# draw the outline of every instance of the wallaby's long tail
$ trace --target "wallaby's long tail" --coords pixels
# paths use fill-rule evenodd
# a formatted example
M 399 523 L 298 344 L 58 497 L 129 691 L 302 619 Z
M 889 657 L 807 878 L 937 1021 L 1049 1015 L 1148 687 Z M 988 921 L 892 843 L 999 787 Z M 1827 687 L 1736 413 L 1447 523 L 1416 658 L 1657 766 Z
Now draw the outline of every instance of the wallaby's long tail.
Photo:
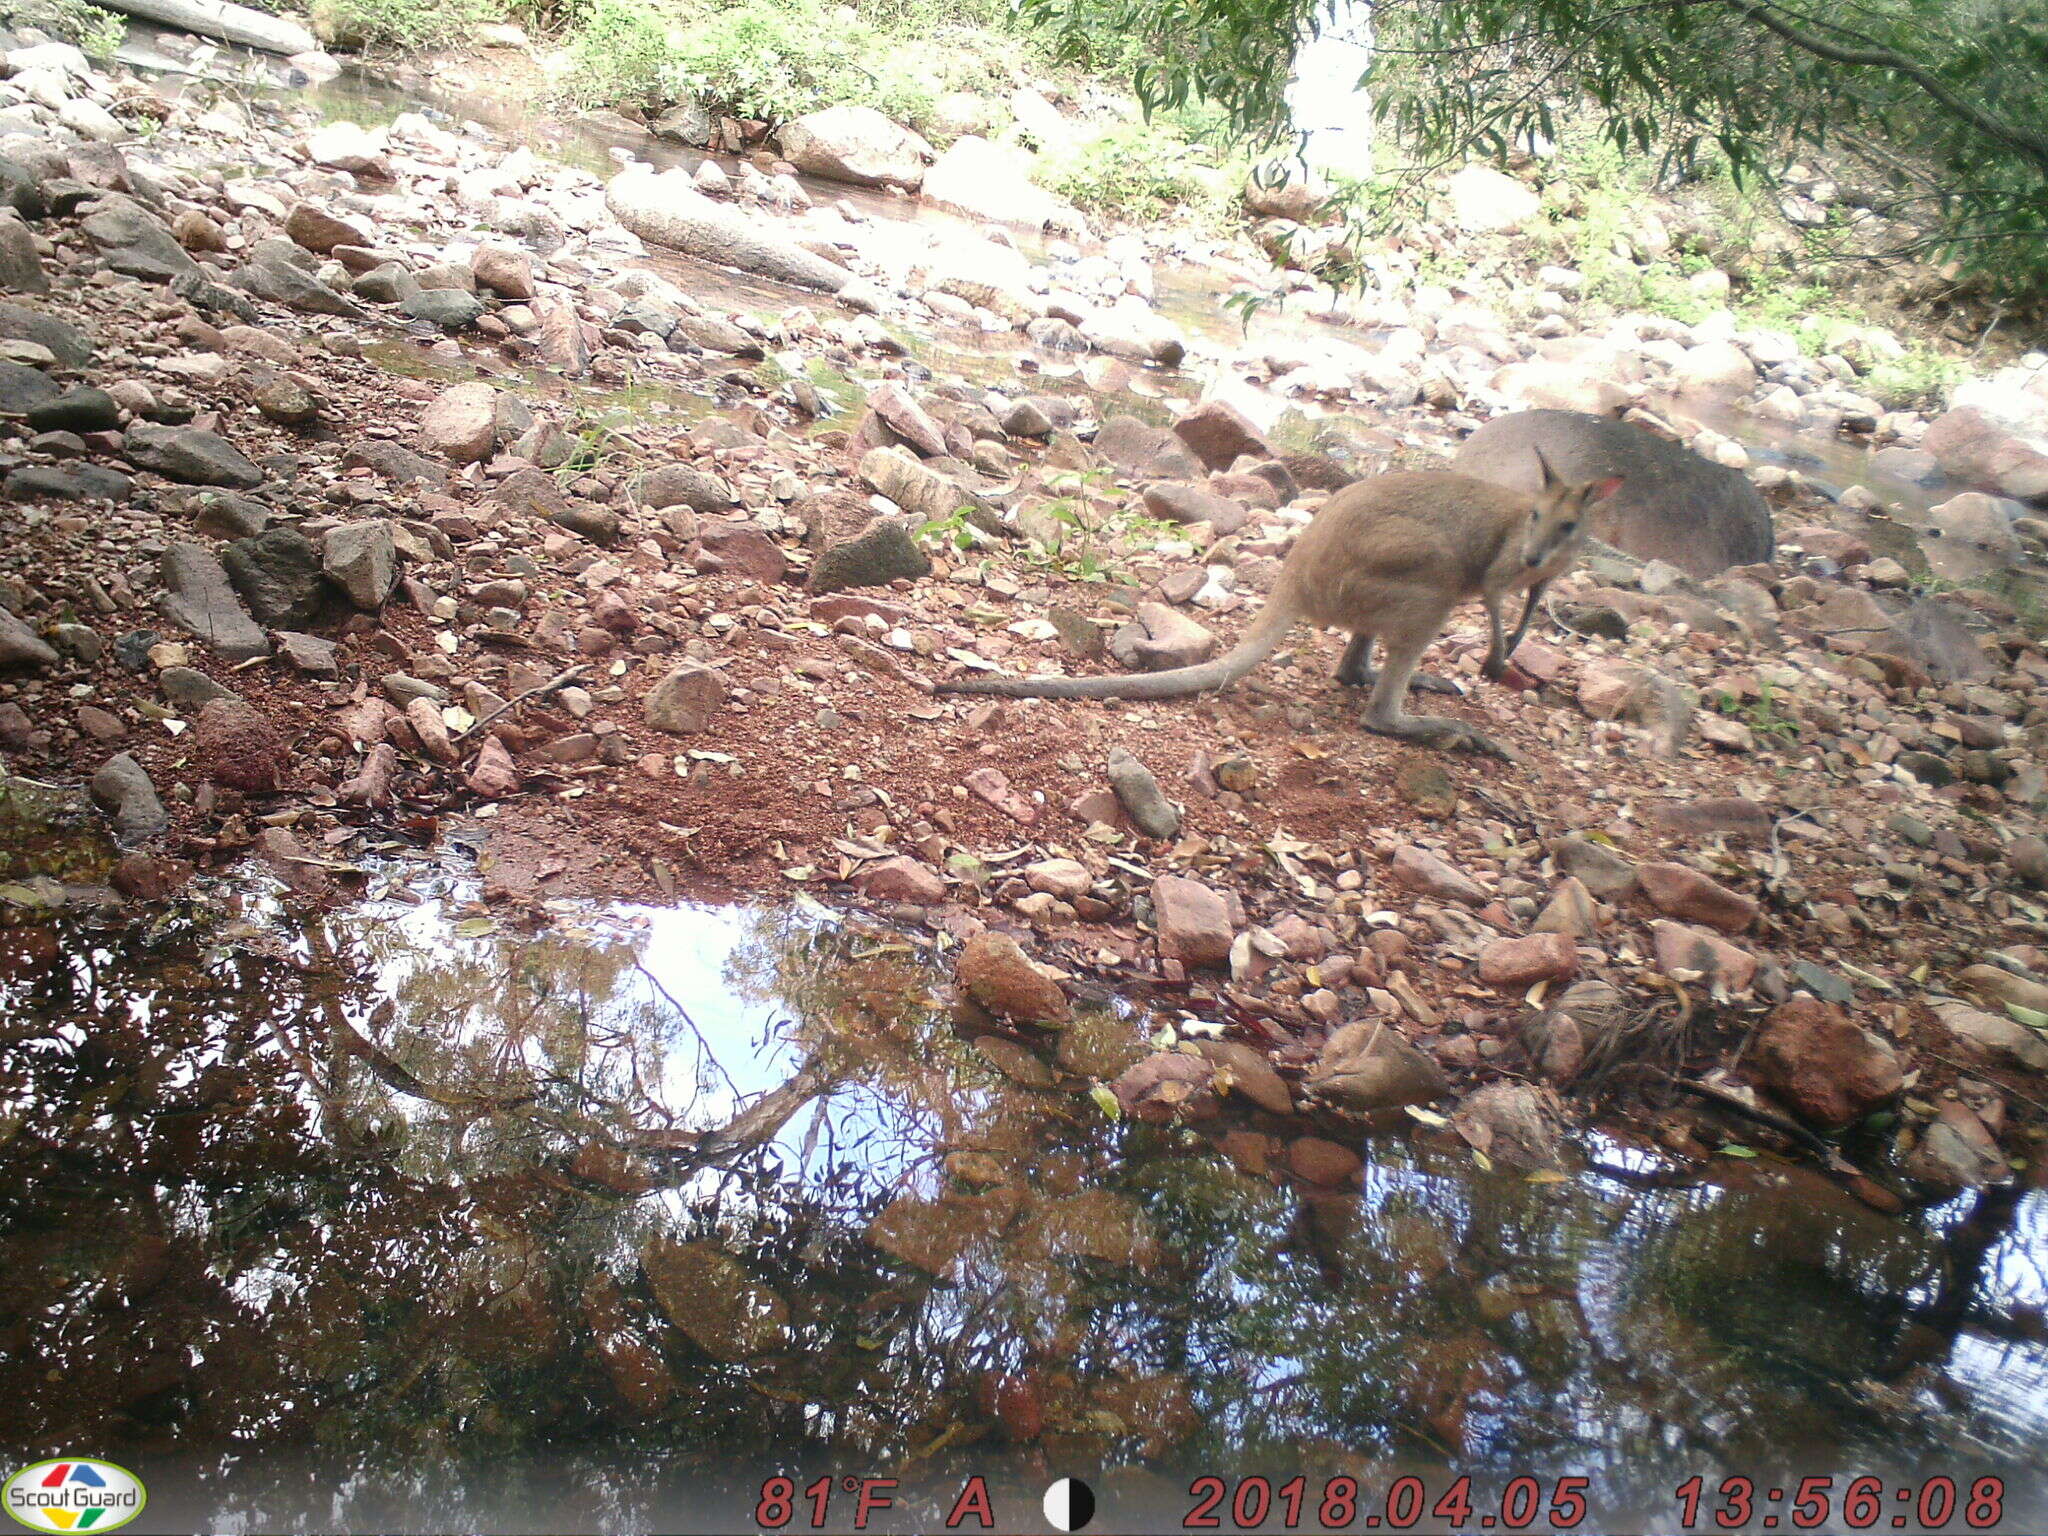
M 1249 672 L 1278 646 L 1300 615 L 1293 604 L 1277 598 L 1268 602 L 1250 631 L 1227 654 L 1205 664 L 1155 673 L 1048 679 L 1014 678 L 973 678 L 935 684 L 937 693 L 989 695 L 1012 697 L 1158 699 L 1189 695 L 1226 686 Z

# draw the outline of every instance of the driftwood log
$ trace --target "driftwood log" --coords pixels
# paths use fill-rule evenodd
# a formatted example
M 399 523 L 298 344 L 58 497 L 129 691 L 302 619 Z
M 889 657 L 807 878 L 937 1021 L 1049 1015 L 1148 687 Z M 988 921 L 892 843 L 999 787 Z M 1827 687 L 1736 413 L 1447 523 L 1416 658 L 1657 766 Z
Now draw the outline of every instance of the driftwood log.
M 320 44 L 312 33 L 294 22 L 224 0 L 103 0 L 107 8 L 169 27 L 264 51 L 286 55 L 318 50 Z

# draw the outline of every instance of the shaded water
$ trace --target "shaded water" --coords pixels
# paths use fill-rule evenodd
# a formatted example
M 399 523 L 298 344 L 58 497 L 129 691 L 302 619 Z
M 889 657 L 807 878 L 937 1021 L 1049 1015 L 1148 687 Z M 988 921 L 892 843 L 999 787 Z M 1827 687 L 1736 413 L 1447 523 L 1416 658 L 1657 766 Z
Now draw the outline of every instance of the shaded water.
M 771 1473 L 893 1475 L 900 1504 L 869 1529 L 931 1528 L 972 1473 L 992 1478 L 1001 1529 L 1045 1529 L 1035 1490 L 1061 1473 L 1092 1478 L 1111 1528 L 1177 1529 L 1196 1473 L 1358 1478 L 1371 1512 L 1396 1477 L 1476 1475 L 1480 1499 L 1507 1472 L 1584 1474 L 1609 1528 L 1640 1529 L 1689 1471 L 2002 1473 L 2018 1530 L 2048 1449 L 2048 1199 L 1964 1201 L 1917 1224 L 1883 1219 L 1799 1170 L 1759 1160 L 1689 1187 L 1646 1187 L 1649 1158 L 1601 1144 L 1598 1170 L 1549 1184 L 1478 1167 L 1460 1142 L 1336 1133 L 1367 1156 L 1362 1190 L 1315 1189 L 1263 1171 L 1292 1127 L 1247 1114 L 1194 1131 L 1110 1120 L 1085 1089 L 1134 1053 L 1151 1021 L 1123 1008 L 1084 1012 L 1065 1038 L 1015 1039 L 958 1012 L 921 944 L 822 910 L 563 908 L 532 934 L 463 906 L 459 885 L 428 877 L 340 917 L 291 916 L 255 887 L 113 929 L 42 919 L 0 928 L 0 1337 L 16 1370 L 0 1408 L 0 1445 L 43 1455 L 90 1450 L 134 1468 L 153 1489 L 143 1528 L 741 1529 Z

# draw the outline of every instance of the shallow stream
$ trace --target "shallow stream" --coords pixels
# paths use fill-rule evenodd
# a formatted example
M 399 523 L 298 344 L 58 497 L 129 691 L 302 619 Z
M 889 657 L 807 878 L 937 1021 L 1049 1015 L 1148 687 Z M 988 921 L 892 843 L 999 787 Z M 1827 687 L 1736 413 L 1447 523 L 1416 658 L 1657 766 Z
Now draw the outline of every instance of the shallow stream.
M 892 1476 L 898 1506 L 868 1529 L 936 1528 L 970 1475 L 991 1477 L 1001 1529 L 1046 1529 L 1038 1492 L 1054 1476 L 1088 1478 L 1110 1529 L 1179 1529 L 1203 1473 L 1229 1479 L 1220 1526 L 1281 1529 L 1285 1506 L 1236 1505 L 1246 1474 L 1305 1478 L 1312 1506 L 1355 1478 L 1357 1528 L 1398 1524 L 1397 1479 L 1420 1477 L 1432 1500 L 1468 1473 L 1482 1510 L 1514 1473 L 1584 1476 L 1603 1530 L 1674 1528 L 1673 1490 L 1692 1474 L 1778 1476 L 2005 1479 L 2004 1530 L 2041 1529 L 2048 1448 L 2048 1194 L 1993 1190 L 1908 1219 L 1883 1218 L 1808 1171 L 1761 1156 L 1691 1173 L 1598 1137 L 1564 1178 L 1485 1167 L 1445 1132 L 1341 1136 L 1366 1158 L 1359 1188 L 1316 1188 L 1275 1172 L 1289 1126 L 1248 1113 L 1193 1130 L 1113 1119 L 1088 1089 L 1127 1063 L 1172 1010 L 1140 997 L 1098 1004 L 1061 1034 L 1019 1038 L 957 1009 L 929 943 L 818 907 L 550 908 L 527 928 L 474 903 L 477 845 L 458 843 L 444 864 L 380 868 L 367 901 L 339 915 L 298 912 L 262 883 L 224 884 L 155 915 L 95 921 L 0 906 L 0 1091 L 0 1330 L 13 1388 L 0 1396 L 0 1447 L 112 1456 L 150 1480 L 149 1529 L 737 1529 L 757 1526 L 764 1477 Z M 0 821 L 0 881 L 102 878 L 103 849 Z M 600 129 L 569 125 L 550 151 L 608 170 Z M 851 1494 L 828 1481 L 830 1528 L 852 1529 Z M 370 120 L 359 85 L 320 93 Z M 1008 371 L 1011 359 L 965 337 L 958 350 Z

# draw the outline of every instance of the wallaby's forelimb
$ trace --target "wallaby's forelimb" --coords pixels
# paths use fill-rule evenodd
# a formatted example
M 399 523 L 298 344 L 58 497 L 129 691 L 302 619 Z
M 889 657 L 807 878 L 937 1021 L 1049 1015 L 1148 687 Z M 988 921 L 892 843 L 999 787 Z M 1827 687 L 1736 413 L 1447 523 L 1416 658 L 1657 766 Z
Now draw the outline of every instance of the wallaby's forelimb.
M 1483 675 L 1493 681 L 1498 681 L 1505 673 L 1508 663 L 1519 647 L 1542 597 L 1549 584 L 1548 580 L 1535 583 L 1528 590 L 1523 612 L 1511 636 L 1503 641 L 1500 631 L 1500 621 L 1497 612 L 1493 612 L 1493 645 L 1482 668 Z

